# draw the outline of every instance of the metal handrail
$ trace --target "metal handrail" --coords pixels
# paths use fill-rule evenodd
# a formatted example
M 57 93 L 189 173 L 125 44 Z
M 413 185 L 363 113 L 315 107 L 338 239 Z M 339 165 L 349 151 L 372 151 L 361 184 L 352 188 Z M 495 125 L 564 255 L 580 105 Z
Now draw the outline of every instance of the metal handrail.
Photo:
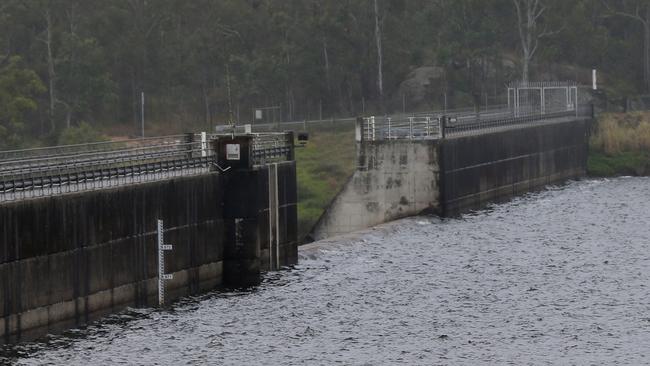
M 479 111 L 470 109 L 444 115 L 419 115 L 391 117 L 378 117 L 374 116 L 363 118 L 361 132 L 364 140 L 399 139 L 399 138 L 416 139 L 438 138 L 457 133 L 532 122 L 543 120 L 550 120 L 575 116 L 576 117 L 588 115 L 590 111 L 589 105 L 576 107 L 560 107 L 553 110 L 539 111 L 533 106 L 515 111 L 511 108 L 500 106 Z M 454 123 L 442 125 L 442 119 L 446 120 Z
M 110 151 L 115 149 L 110 146 L 118 145 L 122 145 L 126 143 L 147 146 L 153 141 L 178 140 L 183 138 L 186 135 L 171 135 L 164 136 L 135 139 L 118 140 L 66 145 L 52 146 L 13 150 L 0 151 L 0 162 L 24 158 L 44 156 L 52 156 L 53 152 L 60 151 L 62 152 L 55 155 L 74 155 L 80 153 L 94 151 Z M 98 147 L 103 149 L 96 150 Z
M 187 156 L 195 152 L 202 152 L 201 148 L 194 148 L 185 150 L 169 151 L 162 150 L 160 151 L 151 151 L 146 154 L 135 155 L 113 156 L 108 157 L 102 156 L 92 159 L 68 161 L 61 161 L 57 160 L 49 164 L 21 166 L 13 169 L 8 169 L 0 170 L 0 176 L 9 176 L 19 174 L 27 174 L 34 175 L 53 170 L 79 169 L 88 168 L 95 168 L 101 166 L 131 162 L 138 162 L 168 160 L 175 157 L 182 156 Z

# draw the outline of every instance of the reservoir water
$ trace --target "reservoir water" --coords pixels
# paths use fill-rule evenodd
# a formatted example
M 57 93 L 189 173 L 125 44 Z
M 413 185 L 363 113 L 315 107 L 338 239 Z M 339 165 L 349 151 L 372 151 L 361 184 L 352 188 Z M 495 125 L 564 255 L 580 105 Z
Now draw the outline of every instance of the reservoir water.
M 608 180 L 587 180 L 551 188 L 455 220 L 421 216 L 385 225 L 364 232 L 302 248 L 299 266 L 266 275 L 263 285 L 248 291 L 218 292 L 177 302 L 169 310 L 133 309 L 82 329 L 48 337 L 44 341 L 1 348 L 0 361 L 21 364 L 103 365 L 116 364 L 174 365 L 191 364 L 257 365 L 508 364 L 650 364 L 650 178 L 621 178 Z

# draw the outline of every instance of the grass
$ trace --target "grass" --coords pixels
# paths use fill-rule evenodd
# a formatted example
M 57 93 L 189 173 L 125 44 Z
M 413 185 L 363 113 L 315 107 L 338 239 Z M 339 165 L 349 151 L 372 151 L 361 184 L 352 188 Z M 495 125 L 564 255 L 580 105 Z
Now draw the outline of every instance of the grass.
M 335 129 L 317 129 L 310 131 L 310 140 L 305 147 L 296 149 L 298 192 L 298 206 L 299 234 L 302 239 L 307 235 L 327 206 L 344 185 L 355 169 L 355 151 L 354 130 L 352 126 L 343 126 Z
M 592 176 L 607 177 L 621 175 L 650 175 L 650 112 L 634 112 L 632 113 L 606 113 L 599 117 L 595 130 L 590 140 L 590 153 L 588 161 L 588 173 Z
M 602 152 L 596 151 L 592 151 L 589 156 L 588 163 L 588 171 L 589 175 L 599 177 L 610 177 L 622 175 L 629 175 L 633 176 L 642 175 L 650 175 L 650 152 L 623 152 L 616 154 L 608 155 Z

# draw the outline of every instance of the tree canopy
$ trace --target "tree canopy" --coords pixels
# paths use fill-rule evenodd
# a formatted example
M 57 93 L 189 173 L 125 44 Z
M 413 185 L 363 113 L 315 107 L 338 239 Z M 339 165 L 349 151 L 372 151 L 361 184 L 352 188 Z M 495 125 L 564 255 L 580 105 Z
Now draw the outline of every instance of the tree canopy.
M 32 141 L 28 136 L 54 141 L 69 127 L 110 129 L 114 125 L 135 136 L 139 130 L 141 92 L 145 93 L 148 125 L 172 126 L 176 129 L 207 128 L 230 118 L 243 122 L 253 120 L 253 108 L 278 106 L 283 119 L 307 119 L 402 108 L 409 91 L 405 83 L 420 67 L 438 71 L 425 77 L 426 97 L 409 107 L 435 108 L 444 103 L 480 103 L 495 96 L 506 82 L 527 75 L 531 80 L 553 77 L 581 78 L 579 70 L 600 69 L 606 76 L 612 93 L 646 93 L 650 87 L 650 1 L 644 0 L 340 0 L 0 0 L 0 147 L 17 146 Z

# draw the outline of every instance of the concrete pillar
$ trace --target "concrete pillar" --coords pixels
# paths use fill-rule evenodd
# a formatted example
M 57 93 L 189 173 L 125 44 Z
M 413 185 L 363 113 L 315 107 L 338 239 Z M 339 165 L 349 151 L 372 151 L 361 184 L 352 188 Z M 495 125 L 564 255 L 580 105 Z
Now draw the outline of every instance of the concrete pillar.
M 223 169 L 228 169 L 222 173 L 224 194 L 223 208 L 224 222 L 224 266 L 223 281 L 225 286 L 232 287 L 245 287 L 257 285 L 260 281 L 260 267 L 259 212 L 264 201 L 261 196 L 260 181 L 260 175 L 258 170 L 253 169 L 252 159 L 252 136 L 235 136 L 231 138 L 219 138 L 215 144 L 218 164 Z

